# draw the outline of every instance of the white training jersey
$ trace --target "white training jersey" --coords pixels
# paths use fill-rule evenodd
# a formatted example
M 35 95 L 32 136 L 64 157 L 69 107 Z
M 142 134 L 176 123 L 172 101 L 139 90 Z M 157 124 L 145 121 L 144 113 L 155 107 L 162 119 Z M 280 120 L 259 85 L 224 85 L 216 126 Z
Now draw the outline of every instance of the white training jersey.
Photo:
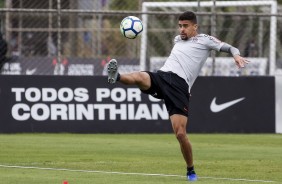
M 198 34 L 197 36 L 189 38 L 188 40 L 182 40 L 180 35 L 176 36 L 174 40 L 175 45 L 174 46 L 169 57 L 167 59 L 163 67 L 161 67 L 160 71 L 172 72 L 176 74 L 187 82 L 189 86 L 189 92 L 192 86 L 199 74 L 202 67 L 210 54 L 210 51 L 213 50 L 219 51 L 224 44 L 224 43 L 214 37 L 204 34 Z

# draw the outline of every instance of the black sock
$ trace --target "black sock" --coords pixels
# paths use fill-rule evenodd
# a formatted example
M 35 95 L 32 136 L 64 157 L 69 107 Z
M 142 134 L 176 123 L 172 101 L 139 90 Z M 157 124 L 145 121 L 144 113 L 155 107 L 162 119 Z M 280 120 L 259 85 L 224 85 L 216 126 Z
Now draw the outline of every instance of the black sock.
M 121 80 L 120 79 L 120 74 L 118 73 L 117 77 L 117 81 Z
M 190 167 L 187 167 L 187 171 L 189 172 L 194 170 L 194 166 Z

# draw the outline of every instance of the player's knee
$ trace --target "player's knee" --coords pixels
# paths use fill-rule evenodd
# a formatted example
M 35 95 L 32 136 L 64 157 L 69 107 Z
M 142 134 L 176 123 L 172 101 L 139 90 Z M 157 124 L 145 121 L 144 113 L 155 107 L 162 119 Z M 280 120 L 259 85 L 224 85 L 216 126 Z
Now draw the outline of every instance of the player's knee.
M 139 72 L 136 72 L 136 76 L 135 76 L 137 81 L 140 82 L 142 82 L 144 79 L 143 73 L 141 71 L 137 71 Z
M 176 135 L 177 140 L 180 142 L 184 141 L 186 138 L 186 134 L 183 132 L 177 132 Z
M 149 88 L 150 86 L 150 77 L 148 73 L 144 72 L 143 72 L 139 71 L 141 72 L 136 72 L 135 75 L 135 81 L 137 85 L 138 85 L 140 89 L 145 90 Z
M 139 81 L 144 81 L 142 82 L 149 80 L 150 78 L 149 74 L 146 72 L 141 71 L 137 72 L 137 77 Z

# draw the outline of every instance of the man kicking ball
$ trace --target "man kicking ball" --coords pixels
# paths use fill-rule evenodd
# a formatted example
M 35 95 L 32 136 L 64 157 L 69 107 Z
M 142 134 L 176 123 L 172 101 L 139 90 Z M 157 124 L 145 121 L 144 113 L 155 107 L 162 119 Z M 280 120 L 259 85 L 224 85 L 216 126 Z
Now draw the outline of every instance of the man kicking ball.
M 108 65 L 108 82 L 113 84 L 117 81 L 127 85 L 137 85 L 143 93 L 152 95 L 156 98 L 163 99 L 168 111 L 173 130 L 180 145 L 181 151 L 187 166 L 187 179 L 190 181 L 197 181 L 197 176 L 194 167 L 192 151 L 192 146 L 186 132 L 186 127 L 188 123 L 189 101 L 191 87 L 198 76 L 201 69 L 210 54 L 211 49 L 232 54 L 236 64 L 240 68 L 244 67 L 248 62 L 245 58 L 241 57 L 238 49 L 213 37 L 206 34 L 200 34 L 196 31 L 198 27 L 196 15 L 190 11 L 186 11 L 179 16 L 178 23 L 180 35 L 176 36 L 174 40 L 174 46 L 163 67 L 162 67 L 156 72 L 141 71 L 125 74 L 119 74 L 117 61 L 113 58 Z

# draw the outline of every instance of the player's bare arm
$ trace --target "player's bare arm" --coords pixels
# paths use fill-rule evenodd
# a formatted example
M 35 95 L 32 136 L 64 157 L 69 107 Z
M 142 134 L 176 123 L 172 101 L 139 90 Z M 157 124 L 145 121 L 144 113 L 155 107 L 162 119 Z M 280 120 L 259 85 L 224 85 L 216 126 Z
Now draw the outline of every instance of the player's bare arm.
M 240 51 L 236 48 L 226 43 L 224 43 L 224 44 L 220 49 L 221 52 L 224 52 L 232 54 L 236 64 L 238 68 L 244 68 L 247 63 L 248 65 L 249 61 L 245 58 L 240 56 Z

